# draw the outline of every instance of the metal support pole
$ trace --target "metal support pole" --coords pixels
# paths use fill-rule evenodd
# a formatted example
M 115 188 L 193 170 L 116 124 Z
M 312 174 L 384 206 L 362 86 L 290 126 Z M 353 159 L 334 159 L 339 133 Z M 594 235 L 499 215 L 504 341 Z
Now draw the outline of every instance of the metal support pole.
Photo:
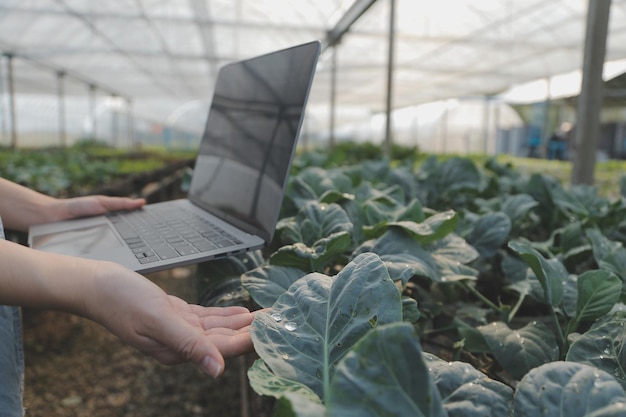
M 495 141 L 494 148 L 494 155 L 497 155 L 499 152 L 501 139 L 500 134 L 501 109 L 502 103 L 500 102 L 496 102 L 496 106 L 494 110 L 494 143 Z
M 58 124 L 59 142 L 62 147 L 66 147 L 67 145 L 66 125 L 64 91 L 64 84 L 65 74 L 62 70 L 57 73 L 57 87 L 58 109 Z
M 541 145 L 540 156 L 544 158 L 549 158 L 549 144 L 550 138 L 553 132 L 550 130 L 551 126 L 551 120 L 550 116 L 552 104 L 551 89 L 552 91 L 552 78 L 548 77 L 546 80 L 546 98 L 544 106 L 543 121 L 542 125 L 541 140 Z
M 600 130 L 600 113 L 602 105 L 603 87 L 603 81 L 602 77 L 605 55 L 609 16 L 610 12 L 611 0 L 589 0 L 588 7 L 587 25 L 583 64 L 583 70 L 581 94 L 578 99 L 577 116 L 577 121 L 574 150 L 574 158 L 571 181 L 574 184 L 593 184 L 597 147 Z
M 9 96 L 9 117 L 11 128 L 11 135 L 10 133 L 11 141 L 10 149 L 16 149 L 18 144 L 17 141 L 17 130 L 16 115 L 15 96 L 14 87 L 13 64 L 13 54 L 6 54 L 7 60 L 7 77 Z
M 113 105 L 111 111 L 111 130 L 113 147 L 118 149 L 119 145 L 119 116 L 118 112 L 117 105 Z M 117 103 L 117 95 L 112 95 L 112 102 Z
M 441 133 L 442 153 L 445 154 L 448 152 L 448 148 L 447 144 L 448 140 L 448 134 L 447 130 L 448 126 L 449 101 L 446 101 L 445 108 L 440 121 Z
M 396 0 L 390 0 L 388 40 L 388 54 L 387 77 L 386 117 L 385 140 L 385 145 L 384 152 L 387 157 L 391 158 L 393 138 L 392 137 L 392 116 L 393 90 L 394 53 L 395 45 L 395 24 L 396 4 Z
M 97 138 L 97 107 L 96 103 L 97 99 L 97 95 L 96 86 L 90 83 L 89 88 L 89 113 L 91 120 L 91 135 L 90 139 L 94 142 Z
M 483 151 L 486 156 L 489 152 L 490 126 L 490 99 L 488 95 L 484 95 L 483 121 L 482 119 L 483 127 L 483 138 L 484 142 L 483 144 L 484 148 Z
M 333 48 L 332 62 L 331 75 L 331 93 L 330 116 L 330 126 L 329 149 L 331 152 L 335 146 L 335 122 L 336 104 L 337 64 L 337 44 Z
M 135 139 L 134 122 L 133 107 L 133 103 L 131 99 L 127 97 L 127 114 L 126 112 L 127 120 L 128 137 L 131 148 L 135 148 Z

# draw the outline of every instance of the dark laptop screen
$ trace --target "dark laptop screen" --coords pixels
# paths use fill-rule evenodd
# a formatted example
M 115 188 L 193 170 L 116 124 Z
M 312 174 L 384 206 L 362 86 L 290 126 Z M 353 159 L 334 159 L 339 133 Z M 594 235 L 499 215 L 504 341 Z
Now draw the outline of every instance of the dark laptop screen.
M 320 48 L 319 41 L 227 65 L 219 72 L 205 130 L 195 168 L 189 196 L 194 203 L 250 233 L 258 235 L 268 242 L 272 238 L 282 203 L 284 190 L 303 117 L 304 109 L 315 69 Z

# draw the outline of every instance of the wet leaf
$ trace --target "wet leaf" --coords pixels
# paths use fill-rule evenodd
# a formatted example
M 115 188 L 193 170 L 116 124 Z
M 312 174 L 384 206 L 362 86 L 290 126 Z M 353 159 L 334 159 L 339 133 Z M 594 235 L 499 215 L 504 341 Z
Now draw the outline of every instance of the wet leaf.
M 396 323 L 379 327 L 367 334 L 339 363 L 333 380 L 327 407 L 329 417 L 382 417 L 386 416 L 447 417 L 437 389 L 423 360 L 421 346 L 412 325 L 405 323 Z
M 626 395 L 623 389 L 611 375 L 605 372 L 584 364 L 569 362 L 553 362 L 531 370 L 520 382 L 515 393 L 514 402 L 513 417 L 621 417 L 626 415 Z
M 494 322 L 488 325 L 478 327 L 496 359 L 514 378 L 519 379 L 532 369 L 545 363 L 557 360 L 559 356 L 559 352 L 554 334 L 546 326 L 536 322 L 532 322 L 518 330 L 512 330 L 505 323 Z
M 311 388 L 322 399 L 327 398 L 331 380 L 338 362 L 352 347 L 356 342 L 375 326 L 402 321 L 402 309 L 400 293 L 390 277 L 386 267 L 377 254 L 367 253 L 359 256 L 352 261 L 336 276 L 332 277 L 317 273 L 307 275 L 290 286 L 287 292 L 280 296 L 271 309 L 256 314 L 251 330 L 252 338 L 257 353 L 277 376 L 298 382 Z

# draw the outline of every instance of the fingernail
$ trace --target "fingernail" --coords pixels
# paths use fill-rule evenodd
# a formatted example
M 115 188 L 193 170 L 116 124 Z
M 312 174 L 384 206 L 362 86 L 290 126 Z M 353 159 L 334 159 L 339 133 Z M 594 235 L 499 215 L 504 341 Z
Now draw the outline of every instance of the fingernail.
M 220 376 L 222 369 L 222 365 L 218 362 L 209 356 L 206 356 L 202 361 L 201 366 L 204 372 L 210 376 L 216 378 Z

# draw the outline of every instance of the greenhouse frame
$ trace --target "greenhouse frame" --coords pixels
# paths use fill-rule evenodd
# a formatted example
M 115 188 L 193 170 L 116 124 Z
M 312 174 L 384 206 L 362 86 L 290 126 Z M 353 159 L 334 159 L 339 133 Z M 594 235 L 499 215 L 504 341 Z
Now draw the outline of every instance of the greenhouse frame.
M 194 147 L 203 131 L 217 68 L 229 62 L 319 38 L 324 46 L 308 108 L 301 143 L 312 144 L 345 139 L 379 142 L 387 139 L 437 152 L 524 152 L 530 127 L 538 127 L 543 143 L 555 128 L 575 124 L 576 100 L 581 88 L 588 6 L 600 3 L 583 0 L 535 1 L 485 1 L 449 0 L 434 2 L 407 0 L 336 0 L 285 2 L 270 0 L 192 0 L 186 1 L 124 0 L 101 3 L 76 0 L 5 0 L 0 3 L 0 135 L 0 145 L 19 147 L 68 145 L 82 138 L 96 138 L 124 147 L 155 143 L 168 146 Z M 607 82 L 626 72 L 626 0 L 612 0 L 608 17 L 603 76 Z M 612 132 L 619 143 L 624 116 L 614 103 L 602 118 L 616 125 Z M 624 90 L 616 87 L 607 96 L 619 104 Z M 558 120 L 546 123 L 549 109 L 557 107 Z M 531 106 L 524 113 L 512 107 Z

